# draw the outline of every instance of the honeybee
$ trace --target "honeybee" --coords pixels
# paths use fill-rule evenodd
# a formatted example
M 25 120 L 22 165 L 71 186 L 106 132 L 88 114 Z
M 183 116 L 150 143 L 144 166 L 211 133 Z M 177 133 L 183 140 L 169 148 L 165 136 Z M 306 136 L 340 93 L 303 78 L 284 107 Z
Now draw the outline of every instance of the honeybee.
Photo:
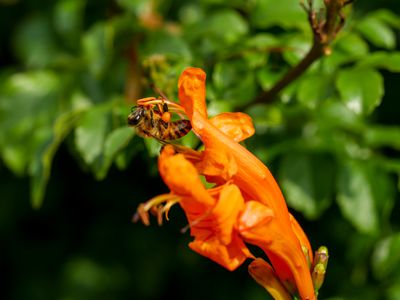
M 168 106 L 166 102 L 170 103 L 171 105 L 178 106 L 177 104 L 168 101 L 164 99 L 148 98 L 138 100 L 138 105 L 132 108 L 127 120 L 128 121 L 128 125 L 136 128 L 138 134 L 143 137 L 151 137 L 161 141 L 169 141 L 178 139 L 186 135 L 192 128 L 190 121 L 185 119 L 173 121 L 170 120 L 171 117 Z M 158 109 L 154 109 L 156 105 Z

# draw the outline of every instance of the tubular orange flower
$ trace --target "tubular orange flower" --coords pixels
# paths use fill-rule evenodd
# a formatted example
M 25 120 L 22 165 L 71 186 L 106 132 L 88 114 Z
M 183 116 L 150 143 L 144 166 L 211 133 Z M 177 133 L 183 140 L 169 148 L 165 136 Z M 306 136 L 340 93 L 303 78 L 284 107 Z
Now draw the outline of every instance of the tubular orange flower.
M 162 212 L 167 212 L 172 203 L 178 202 L 185 211 L 194 240 L 189 246 L 195 251 L 217 262 L 230 270 L 237 268 L 246 258 L 254 258 L 244 243 L 255 244 L 266 253 L 278 277 L 287 290 L 294 294 L 300 295 L 301 299 L 316 299 L 311 275 L 309 262 L 313 261 L 311 247 L 306 235 L 295 219 L 289 213 L 280 189 L 268 168 L 251 153 L 238 143 L 254 134 L 254 128 L 250 117 L 242 113 L 223 113 L 208 120 L 205 99 L 205 86 L 206 74 L 199 68 L 187 68 L 180 77 L 178 84 L 180 102 L 192 125 L 193 130 L 205 145 L 204 151 L 200 152 L 185 148 L 168 145 L 163 149 L 159 159 L 159 171 L 164 181 L 171 190 L 170 194 L 157 197 L 150 201 L 140 213 L 145 221 L 150 206 L 166 202 Z M 204 175 L 208 182 L 217 184 L 211 189 L 205 189 L 198 175 Z
M 188 68 L 182 74 L 178 83 L 180 101 L 192 123 L 193 130 L 199 135 L 205 146 L 201 162 L 195 166 L 206 176 L 208 180 L 218 183 L 230 180 L 239 187 L 246 199 L 258 201 L 267 209 L 271 209 L 274 214 L 273 220 L 266 222 L 262 220 L 256 225 L 250 226 L 246 218 L 241 217 L 237 228 L 246 242 L 252 243 L 260 247 L 265 251 L 272 263 L 281 281 L 294 284 L 303 299 L 314 299 L 314 291 L 307 260 L 303 253 L 302 246 L 306 247 L 310 256 L 308 260 L 312 262 L 312 252 L 306 236 L 296 221 L 292 221 L 282 194 L 274 178 L 265 165 L 246 149 L 236 142 L 228 135 L 231 131 L 222 126 L 216 127 L 222 123 L 212 123 L 206 118 L 205 105 L 205 73 L 199 68 Z M 297 231 L 292 230 L 293 225 Z

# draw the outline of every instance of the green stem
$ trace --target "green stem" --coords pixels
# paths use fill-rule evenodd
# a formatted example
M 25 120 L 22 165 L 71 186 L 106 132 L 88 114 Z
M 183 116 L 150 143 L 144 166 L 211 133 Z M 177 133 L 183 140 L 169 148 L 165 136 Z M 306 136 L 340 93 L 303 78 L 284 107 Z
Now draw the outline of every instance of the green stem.
M 323 48 L 322 44 L 318 43 L 314 43 L 312 47 L 303 59 L 295 66 L 286 73 L 271 89 L 260 94 L 251 104 L 258 103 L 268 103 L 273 102 L 277 95 L 287 86 L 294 81 L 299 77 L 317 60 L 323 55 Z
M 319 18 L 313 8 L 313 0 L 309 0 L 309 6 L 307 7 L 302 4 L 306 11 L 307 11 L 310 25 L 313 31 L 314 38 L 313 45 L 304 58 L 295 66 L 286 73 L 270 90 L 262 92 L 254 101 L 242 107 L 241 106 L 241 111 L 256 103 L 270 103 L 276 100 L 277 96 L 282 90 L 299 77 L 316 61 L 326 53 L 330 51 L 329 46 L 343 26 L 345 19 L 342 12 L 343 7 L 352 2 L 352 0 L 324 0 L 326 12 L 324 18 Z

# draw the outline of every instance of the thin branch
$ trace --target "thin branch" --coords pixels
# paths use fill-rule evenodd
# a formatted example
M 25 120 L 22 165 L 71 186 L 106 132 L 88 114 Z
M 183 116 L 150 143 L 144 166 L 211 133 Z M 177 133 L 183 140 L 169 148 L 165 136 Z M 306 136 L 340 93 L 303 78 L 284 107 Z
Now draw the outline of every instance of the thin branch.
M 336 37 L 338 32 L 343 28 L 345 20 L 342 9 L 353 1 L 349 0 L 324 0 L 325 8 L 325 17 L 321 18 L 314 9 L 313 4 L 313 0 L 308 0 L 307 5 L 302 1 L 300 3 L 307 13 L 309 22 L 313 33 L 313 44 L 311 48 L 302 60 L 285 74 L 271 89 L 262 93 L 252 102 L 247 105 L 244 109 L 253 104 L 258 103 L 269 103 L 274 101 L 279 93 L 287 86 L 294 81 L 301 75 L 316 61 L 324 55 L 327 55 L 331 53 L 330 45 Z

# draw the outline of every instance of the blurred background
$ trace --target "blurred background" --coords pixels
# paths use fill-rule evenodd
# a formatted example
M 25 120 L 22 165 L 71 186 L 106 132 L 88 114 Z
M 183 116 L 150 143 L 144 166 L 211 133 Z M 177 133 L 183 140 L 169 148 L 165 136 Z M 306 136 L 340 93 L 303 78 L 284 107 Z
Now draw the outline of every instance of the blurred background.
M 144 0 L 0 0 L 0 299 L 144 299 L 271 299 L 249 276 L 245 265 L 231 273 L 188 249 L 189 235 L 180 233 L 187 222 L 177 206 L 170 211 L 170 221 L 158 228 L 154 219 L 150 227 L 130 222 L 138 204 L 167 190 L 158 175 L 156 163 L 159 146 L 156 142 L 136 136 L 134 131 L 126 126 L 126 118 L 136 99 L 155 94 L 150 87 L 154 84 L 171 99 L 176 99 L 176 86 L 179 73 L 187 66 L 201 67 L 207 71 L 207 98 L 210 116 L 225 111 L 245 110 L 254 120 L 257 134 L 245 143 L 272 171 L 282 188 L 290 208 L 307 233 L 314 248 L 323 245 L 329 246 L 330 256 L 327 277 L 319 299 L 400 299 L 400 206 L 399 202 L 400 148 L 400 7 L 397 0 L 357 1 L 345 9 L 346 24 L 332 45 L 332 54 L 321 59 L 269 103 L 253 103 L 257 95 L 273 86 L 280 77 L 304 57 L 312 43 L 312 34 L 304 11 L 297 0 L 189 0 L 148 1 Z M 194 135 L 190 134 L 181 141 L 188 146 L 199 145 Z M 324 5 L 316 0 L 316 8 Z

